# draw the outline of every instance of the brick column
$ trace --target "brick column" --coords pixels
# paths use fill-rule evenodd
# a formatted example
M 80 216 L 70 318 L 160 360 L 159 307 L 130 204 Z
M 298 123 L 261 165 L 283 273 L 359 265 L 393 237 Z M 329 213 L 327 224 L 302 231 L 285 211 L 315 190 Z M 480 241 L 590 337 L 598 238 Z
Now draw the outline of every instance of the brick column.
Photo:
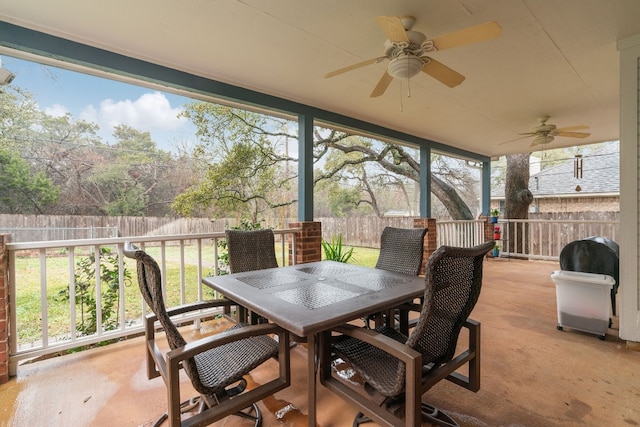
M 9 378 L 9 344 L 8 340 L 9 332 L 9 316 L 8 297 L 8 254 L 6 249 L 6 245 L 10 240 L 10 235 L 6 234 L 0 234 L 0 384 L 6 383 Z
M 299 264 L 320 261 L 322 253 L 322 247 L 321 243 L 322 239 L 322 231 L 321 222 L 305 221 L 306 222 L 292 223 L 289 224 L 289 228 L 298 228 L 299 230 L 296 234 L 296 248 L 295 246 L 296 257 L 295 264 Z M 290 248 L 289 255 L 289 261 L 291 265 L 293 255 Z
M 428 260 L 431 255 L 437 248 L 437 239 L 436 218 L 414 218 L 414 228 L 426 228 L 427 232 L 425 236 L 423 252 L 423 259 L 422 266 L 420 270 L 420 275 L 424 275 L 425 267 Z

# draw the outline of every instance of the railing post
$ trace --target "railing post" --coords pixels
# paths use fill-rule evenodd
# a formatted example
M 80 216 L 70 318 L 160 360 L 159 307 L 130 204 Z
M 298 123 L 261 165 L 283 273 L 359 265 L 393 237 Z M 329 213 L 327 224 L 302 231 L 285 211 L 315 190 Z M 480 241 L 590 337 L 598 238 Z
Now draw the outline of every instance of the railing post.
M 295 243 L 295 256 L 296 254 L 295 264 L 299 264 L 313 262 L 321 260 L 322 250 L 321 244 L 322 238 L 322 226 L 321 222 L 307 221 L 295 223 L 290 223 L 288 227 L 291 228 L 297 228 Z M 289 263 L 292 264 L 293 253 L 290 245 L 289 256 Z
M 9 332 L 9 321 L 8 290 L 8 252 L 5 245 L 10 241 L 10 234 L 0 234 L 0 384 L 8 383 L 9 375 L 9 344 L 8 340 Z

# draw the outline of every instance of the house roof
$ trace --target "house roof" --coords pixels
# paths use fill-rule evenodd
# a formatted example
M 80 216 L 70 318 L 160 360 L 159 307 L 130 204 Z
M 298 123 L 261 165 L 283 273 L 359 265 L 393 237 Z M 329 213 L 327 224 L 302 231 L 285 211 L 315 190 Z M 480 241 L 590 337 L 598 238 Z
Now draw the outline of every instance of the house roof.
M 556 196 L 564 197 L 568 196 L 575 197 L 592 197 L 596 195 L 619 195 L 620 189 L 620 173 L 619 166 L 620 160 L 618 143 L 609 143 L 599 150 L 583 156 L 582 167 L 583 171 L 582 178 L 575 178 L 574 173 L 574 158 L 569 159 L 564 162 L 531 175 L 529 182 L 529 188 L 535 197 Z M 504 198 L 504 186 L 492 191 L 492 199 Z M 581 191 L 576 191 L 576 186 L 580 186 Z

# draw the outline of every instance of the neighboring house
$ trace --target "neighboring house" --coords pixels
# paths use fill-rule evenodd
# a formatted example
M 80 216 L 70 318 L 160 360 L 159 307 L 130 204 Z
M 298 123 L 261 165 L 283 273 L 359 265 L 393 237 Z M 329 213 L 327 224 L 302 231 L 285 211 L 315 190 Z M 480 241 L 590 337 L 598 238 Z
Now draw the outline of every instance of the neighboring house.
M 609 143 L 599 150 L 583 156 L 582 161 L 582 177 L 577 179 L 574 172 L 575 164 L 575 159 L 570 159 L 562 163 L 531 175 L 529 182 L 529 188 L 534 196 L 534 200 L 530 207 L 530 213 L 585 212 L 620 212 L 620 155 L 618 143 Z M 492 191 L 491 208 L 497 207 L 503 210 L 505 204 L 504 187 Z

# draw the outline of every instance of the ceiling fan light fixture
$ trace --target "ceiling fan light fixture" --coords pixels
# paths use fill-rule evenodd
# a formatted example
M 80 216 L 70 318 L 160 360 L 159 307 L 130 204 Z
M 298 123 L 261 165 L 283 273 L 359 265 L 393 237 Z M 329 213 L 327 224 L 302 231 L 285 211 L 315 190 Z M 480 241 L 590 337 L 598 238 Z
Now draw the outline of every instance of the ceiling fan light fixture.
M 555 138 L 551 135 L 538 135 L 533 141 L 533 145 L 542 145 L 553 142 Z
M 410 55 L 402 55 L 391 60 L 387 70 L 388 74 L 395 78 L 402 79 L 408 79 L 418 74 L 422 69 L 424 65 L 423 61 L 419 57 Z

